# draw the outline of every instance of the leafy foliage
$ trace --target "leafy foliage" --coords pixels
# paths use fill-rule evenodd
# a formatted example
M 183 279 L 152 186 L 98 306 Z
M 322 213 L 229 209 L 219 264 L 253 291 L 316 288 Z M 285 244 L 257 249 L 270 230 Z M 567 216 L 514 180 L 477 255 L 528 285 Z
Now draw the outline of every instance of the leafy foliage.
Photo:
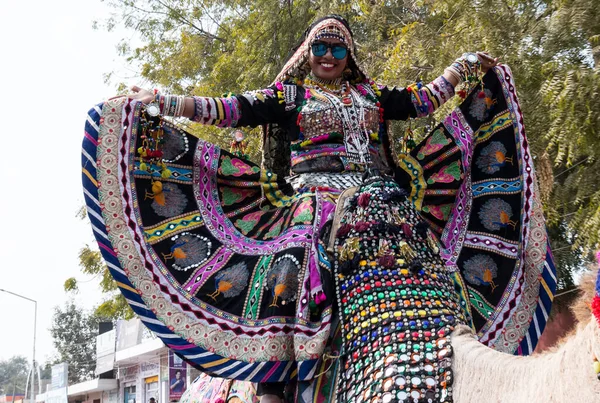
M 98 250 L 93 250 L 87 245 L 79 251 L 79 265 L 82 273 L 86 275 L 90 275 L 100 279 L 99 285 L 101 290 L 105 295 L 104 301 L 96 307 L 94 315 L 98 317 L 115 320 L 116 319 L 131 319 L 134 315 L 133 311 L 120 292 L 114 279 L 113 279 Z M 74 277 L 66 279 L 63 285 L 64 290 L 68 292 L 75 293 L 79 293 L 79 281 Z M 81 219 L 86 219 L 87 213 L 85 206 L 82 206 L 77 213 L 77 217 Z
M 112 277 L 107 266 L 105 264 L 99 251 L 93 250 L 87 245 L 80 250 L 79 257 L 81 272 L 87 275 L 91 275 L 100 278 L 100 288 L 102 292 L 106 294 L 105 300 L 95 309 L 95 313 L 98 317 L 114 319 L 129 319 L 134 316 L 133 312 L 119 290 L 115 281 Z M 64 284 L 65 291 L 77 293 L 79 291 L 77 279 L 73 277 L 66 280 Z
M 30 364 L 25 356 L 14 356 L 8 359 L 0 361 L 0 395 L 5 394 L 11 396 L 14 394 L 24 393 L 27 380 L 27 375 L 30 368 Z
M 64 307 L 55 307 L 50 331 L 57 354 L 56 362 L 69 362 L 68 376 L 69 384 L 73 384 L 94 378 L 95 362 L 96 337 L 98 334 L 98 326 L 99 318 L 92 314 L 86 312 L 71 301 L 64 304 Z
M 106 0 L 114 12 L 113 17 L 97 25 L 109 29 L 120 24 L 134 31 L 141 40 L 141 45 L 135 47 L 125 39 L 119 46 L 119 53 L 149 82 L 175 93 L 215 96 L 227 91 L 237 92 L 267 86 L 281 67 L 289 50 L 303 31 L 315 17 L 331 13 L 342 14 L 351 22 L 359 48 L 359 59 L 373 78 L 382 83 L 403 86 L 418 79 L 431 80 L 464 51 L 486 50 L 511 66 L 518 86 L 530 144 L 539 166 L 543 166 L 541 189 L 550 226 L 550 232 L 564 285 L 571 284 L 571 271 L 581 267 L 587 259 L 586 251 L 596 248 L 600 240 L 600 189 L 596 173 L 600 151 L 600 105 L 597 101 L 600 85 L 598 65 L 600 61 L 600 9 L 594 0 L 403 0 L 394 2 L 331 0 L 224 0 Z M 191 125 L 190 130 L 226 148 L 230 133 L 213 128 Z M 432 118 L 410 123 L 420 135 L 457 103 L 453 100 Z M 255 135 L 251 144 L 252 158 L 258 158 L 259 136 Z M 405 130 L 407 123 L 396 123 L 393 127 L 397 137 Z

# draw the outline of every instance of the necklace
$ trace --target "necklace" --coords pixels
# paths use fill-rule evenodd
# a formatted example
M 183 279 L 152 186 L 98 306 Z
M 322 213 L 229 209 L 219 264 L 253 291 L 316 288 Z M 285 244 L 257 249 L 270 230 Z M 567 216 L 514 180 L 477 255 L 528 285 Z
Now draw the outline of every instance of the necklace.
M 323 92 L 328 92 L 335 95 L 340 97 L 342 102 L 346 106 L 351 106 L 353 102 L 351 95 L 350 97 L 351 87 L 347 81 L 342 82 L 342 77 L 334 80 L 325 80 L 309 76 L 304 80 L 304 85 L 315 88 L 319 93 L 319 90 Z
M 327 80 L 317 77 L 309 75 L 305 79 L 304 84 L 310 86 L 317 86 L 322 88 L 326 88 L 332 91 L 339 91 L 341 87 L 342 83 L 342 79 L 341 77 L 331 80 Z
M 342 86 L 344 92 L 339 95 L 326 91 L 318 86 L 315 89 L 321 99 L 329 102 L 342 123 L 344 131 L 344 143 L 347 156 L 350 162 L 361 164 L 368 164 L 370 161 L 370 156 L 368 151 L 369 143 L 369 134 L 364 126 L 365 114 L 365 108 L 360 101 L 360 94 L 354 90 L 349 84 L 346 87 Z

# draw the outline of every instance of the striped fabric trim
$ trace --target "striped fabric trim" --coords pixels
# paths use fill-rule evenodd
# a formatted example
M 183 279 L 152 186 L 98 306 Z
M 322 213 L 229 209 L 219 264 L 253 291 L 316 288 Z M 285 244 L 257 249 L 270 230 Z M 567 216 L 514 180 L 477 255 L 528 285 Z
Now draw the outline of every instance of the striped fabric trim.
M 515 355 L 527 355 L 532 354 L 543 331 L 544 331 L 557 287 L 557 280 L 555 274 L 555 270 L 554 259 L 548 242 L 546 258 L 542 274 L 540 287 L 538 304 L 528 331 L 524 338 L 515 352 Z
M 180 337 L 159 321 L 153 312 L 148 310 L 139 293 L 127 277 L 118 260 L 110 242 L 101 210 L 96 179 L 96 163 L 95 159 L 98 142 L 98 133 L 102 109 L 102 104 L 96 106 L 89 111 L 85 126 L 85 132 L 82 148 L 82 180 L 84 197 L 93 232 L 103 257 L 122 294 L 133 310 L 147 327 L 156 334 L 163 342 L 191 365 L 210 374 L 217 374 L 221 377 L 256 382 L 277 382 L 286 381 L 296 376 L 296 366 L 294 362 L 278 362 L 274 361 L 249 363 L 227 358 L 214 354 L 188 342 Z M 306 376 L 310 371 L 303 369 L 316 366 L 318 359 L 303 362 L 299 364 L 303 371 L 297 373 Z

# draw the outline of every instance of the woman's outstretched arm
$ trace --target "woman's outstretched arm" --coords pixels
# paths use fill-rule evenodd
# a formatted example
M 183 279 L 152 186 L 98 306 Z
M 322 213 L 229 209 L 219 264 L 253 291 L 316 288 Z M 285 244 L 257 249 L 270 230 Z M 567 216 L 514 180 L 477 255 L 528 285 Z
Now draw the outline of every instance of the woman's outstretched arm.
M 462 82 L 464 76 L 471 73 L 477 61 L 483 73 L 496 65 L 499 60 L 479 51 L 476 56 L 476 60 L 472 61 L 464 60 L 465 54 L 445 70 L 443 74 L 428 84 L 424 85 L 420 83 L 404 88 L 395 88 L 381 87 L 380 101 L 384 110 L 384 120 L 403 120 L 430 115 L 454 95 L 454 88 Z
M 281 122 L 293 117 L 296 107 L 297 86 L 277 83 L 271 87 L 256 91 L 246 92 L 240 95 L 231 95 L 223 97 L 188 97 L 157 94 L 136 86 L 131 88 L 132 93 L 127 97 L 149 104 L 154 103 L 159 109 L 161 114 L 165 116 L 185 117 L 194 121 L 204 124 L 222 127 L 234 127 L 247 126 L 254 127 L 268 123 Z

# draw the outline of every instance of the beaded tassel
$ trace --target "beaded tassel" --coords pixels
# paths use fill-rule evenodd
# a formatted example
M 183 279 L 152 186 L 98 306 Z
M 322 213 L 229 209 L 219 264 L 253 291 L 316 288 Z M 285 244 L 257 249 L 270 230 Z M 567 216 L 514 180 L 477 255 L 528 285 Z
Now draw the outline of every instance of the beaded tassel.
M 153 180 L 151 188 L 152 192 L 146 192 L 145 198 L 162 198 L 163 185 L 160 179 L 156 180 L 152 174 L 153 167 L 158 167 L 159 177 L 165 179 L 170 177 L 172 173 L 163 160 L 163 153 L 162 149 L 165 143 L 163 125 L 163 119 L 162 115 L 155 115 L 148 113 L 144 105 L 140 116 L 141 122 L 140 126 L 141 130 L 140 138 L 142 139 L 142 144 L 137 150 L 140 157 L 140 170 L 148 172 L 153 178 Z

